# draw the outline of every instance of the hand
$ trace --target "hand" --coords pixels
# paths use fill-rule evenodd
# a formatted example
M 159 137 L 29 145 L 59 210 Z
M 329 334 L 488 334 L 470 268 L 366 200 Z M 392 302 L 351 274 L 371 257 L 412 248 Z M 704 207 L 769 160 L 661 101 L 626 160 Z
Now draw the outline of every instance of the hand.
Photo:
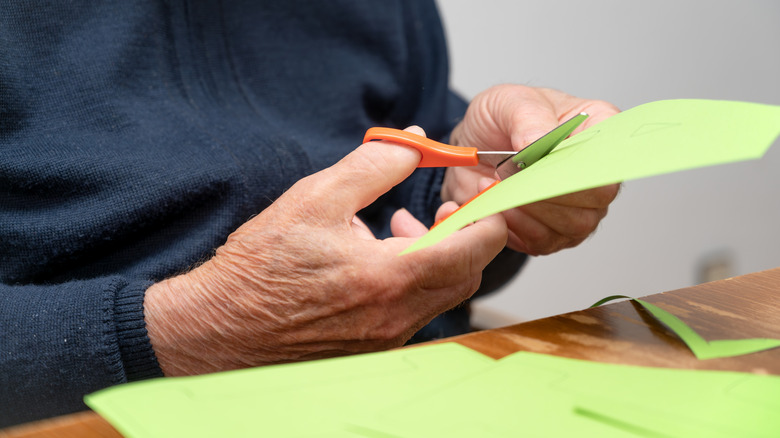
M 520 150 L 528 145 L 561 123 L 581 112 L 585 112 L 590 115 L 574 134 L 619 112 L 614 106 L 605 102 L 580 99 L 555 90 L 514 85 L 502 85 L 491 88 L 480 94 L 472 101 L 463 120 L 453 131 L 450 142 L 456 145 L 477 147 L 484 150 Z M 545 255 L 580 244 L 595 230 L 599 222 L 606 216 L 608 206 L 617 196 L 620 186 L 616 184 L 562 196 L 513 209 L 503 213 L 509 229 L 508 247 L 532 255 Z M 495 169 L 485 164 L 473 167 L 456 167 L 447 169 L 442 190 L 442 200 L 464 203 L 495 180 Z
M 506 245 L 506 224 L 500 215 L 484 219 L 435 246 L 403 256 L 397 255 L 427 229 L 404 210 L 397 211 L 391 222 L 394 237 L 378 241 L 354 214 L 412 173 L 421 157 L 416 150 L 381 142 L 366 143 L 332 167 L 299 181 L 271 206 L 236 230 L 211 260 L 188 273 L 153 285 L 147 291 L 144 306 L 148 333 L 163 372 L 167 375 L 182 375 L 319 358 L 385 349 L 400 346 L 433 317 L 461 303 L 478 289 L 483 268 Z

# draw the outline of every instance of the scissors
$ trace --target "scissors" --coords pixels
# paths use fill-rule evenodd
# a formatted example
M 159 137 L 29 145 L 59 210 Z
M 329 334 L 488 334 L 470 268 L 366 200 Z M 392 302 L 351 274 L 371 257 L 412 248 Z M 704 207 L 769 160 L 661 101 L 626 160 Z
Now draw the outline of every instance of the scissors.
M 423 155 L 417 167 L 444 167 L 475 166 L 482 163 L 495 167 L 500 180 L 505 179 L 532 165 L 548 154 L 565 139 L 589 116 L 585 113 L 580 113 L 561 124 L 520 151 L 481 151 L 474 147 L 462 147 L 449 145 L 432 140 L 425 137 L 397 129 L 377 127 L 371 128 L 366 132 L 363 142 L 385 140 L 415 148 Z M 461 205 L 458 210 L 500 182 L 495 182 Z M 431 228 L 435 227 L 454 212 L 437 221 Z
M 496 168 L 497 175 L 502 180 L 519 172 L 535 163 L 545 156 L 567 137 L 589 116 L 585 113 L 581 113 L 566 121 L 520 151 L 481 151 L 474 147 L 466 147 L 454 146 L 438 142 L 419 135 L 396 129 L 379 127 L 371 128 L 366 132 L 363 142 L 385 140 L 415 148 L 423 155 L 417 167 L 445 167 L 474 166 L 484 163 Z

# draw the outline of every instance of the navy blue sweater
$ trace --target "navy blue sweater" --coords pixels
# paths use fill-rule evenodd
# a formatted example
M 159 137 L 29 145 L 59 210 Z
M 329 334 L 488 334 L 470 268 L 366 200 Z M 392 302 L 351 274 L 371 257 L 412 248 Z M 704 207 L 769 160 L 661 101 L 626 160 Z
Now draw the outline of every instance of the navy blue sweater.
M 448 91 L 446 47 L 436 8 L 430 1 L 201 1 L 12 1 L 0 3 L 0 246 L 0 427 L 83 409 L 82 395 L 111 385 L 161 375 L 143 323 L 143 295 L 149 284 L 182 272 L 206 258 L 242 223 L 265 208 L 297 180 L 334 163 L 359 144 L 367 127 L 422 125 L 431 137 L 444 138 L 465 109 L 465 103 Z M 442 169 L 421 169 L 361 214 L 379 237 L 387 236 L 389 215 L 401 205 L 429 224 L 438 205 Z

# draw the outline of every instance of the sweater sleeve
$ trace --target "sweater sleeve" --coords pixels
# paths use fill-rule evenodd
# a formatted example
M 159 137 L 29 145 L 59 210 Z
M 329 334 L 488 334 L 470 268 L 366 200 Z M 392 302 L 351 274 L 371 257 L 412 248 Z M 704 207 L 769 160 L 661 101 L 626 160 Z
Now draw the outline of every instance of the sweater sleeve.
M 118 276 L 93 280 L 75 281 L 53 285 L 0 286 L 0 327 L 4 328 L 0 341 L 0 427 L 86 409 L 82 399 L 85 394 L 114 384 L 162 375 L 148 339 L 143 322 L 142 302 L 147 283 L 130 284 Z
M 143 300 L 146 289 L 153 282 L 181 272 L 204 258 L 244 219 L 263 205 L 250 207 L 241 165 L 256 162 L 261 154 L 276 173 L 267 178 L 285 183 L 282 172 L 299 179 L 303 171 L 274 164 L 291 162 L 272 143 L 256 141 L 241 126 L 230 129 L 243 137 L 215 140 L 220 133 L 204 133 L 208 118 L 176 85 L 175 54 L 170 53 L 169 19 L 150 3 L 101 4 L 89 2 L 58 4 L 5 3 L 0 19 L 0 189 L 0 427 L 86 409 L 83 395 L 112 385 L 162 375 L 144 325 Z M 274 199 L 284 188 L 263 186 L 251 192 L 263 199 Z M 232 154 L 221 143 L 248 146 Z

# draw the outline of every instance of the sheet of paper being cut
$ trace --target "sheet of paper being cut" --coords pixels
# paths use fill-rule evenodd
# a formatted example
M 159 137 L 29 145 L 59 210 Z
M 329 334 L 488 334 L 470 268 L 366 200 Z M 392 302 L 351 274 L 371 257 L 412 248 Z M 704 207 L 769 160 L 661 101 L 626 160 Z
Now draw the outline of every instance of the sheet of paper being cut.
M 664 100 L 641 105 L 614 116 L 564 141 L 552 152 L 534 165 L 499 183 L 451 215 L 401 253 L 406 254 L 435 244 L 463 227 L 480 219 L 502 211 L 550 198 L 587 189 L 630 180 L 701 167 L 761 158 L 780 133 L 780 106 L 741 102 L 705 100 Z

